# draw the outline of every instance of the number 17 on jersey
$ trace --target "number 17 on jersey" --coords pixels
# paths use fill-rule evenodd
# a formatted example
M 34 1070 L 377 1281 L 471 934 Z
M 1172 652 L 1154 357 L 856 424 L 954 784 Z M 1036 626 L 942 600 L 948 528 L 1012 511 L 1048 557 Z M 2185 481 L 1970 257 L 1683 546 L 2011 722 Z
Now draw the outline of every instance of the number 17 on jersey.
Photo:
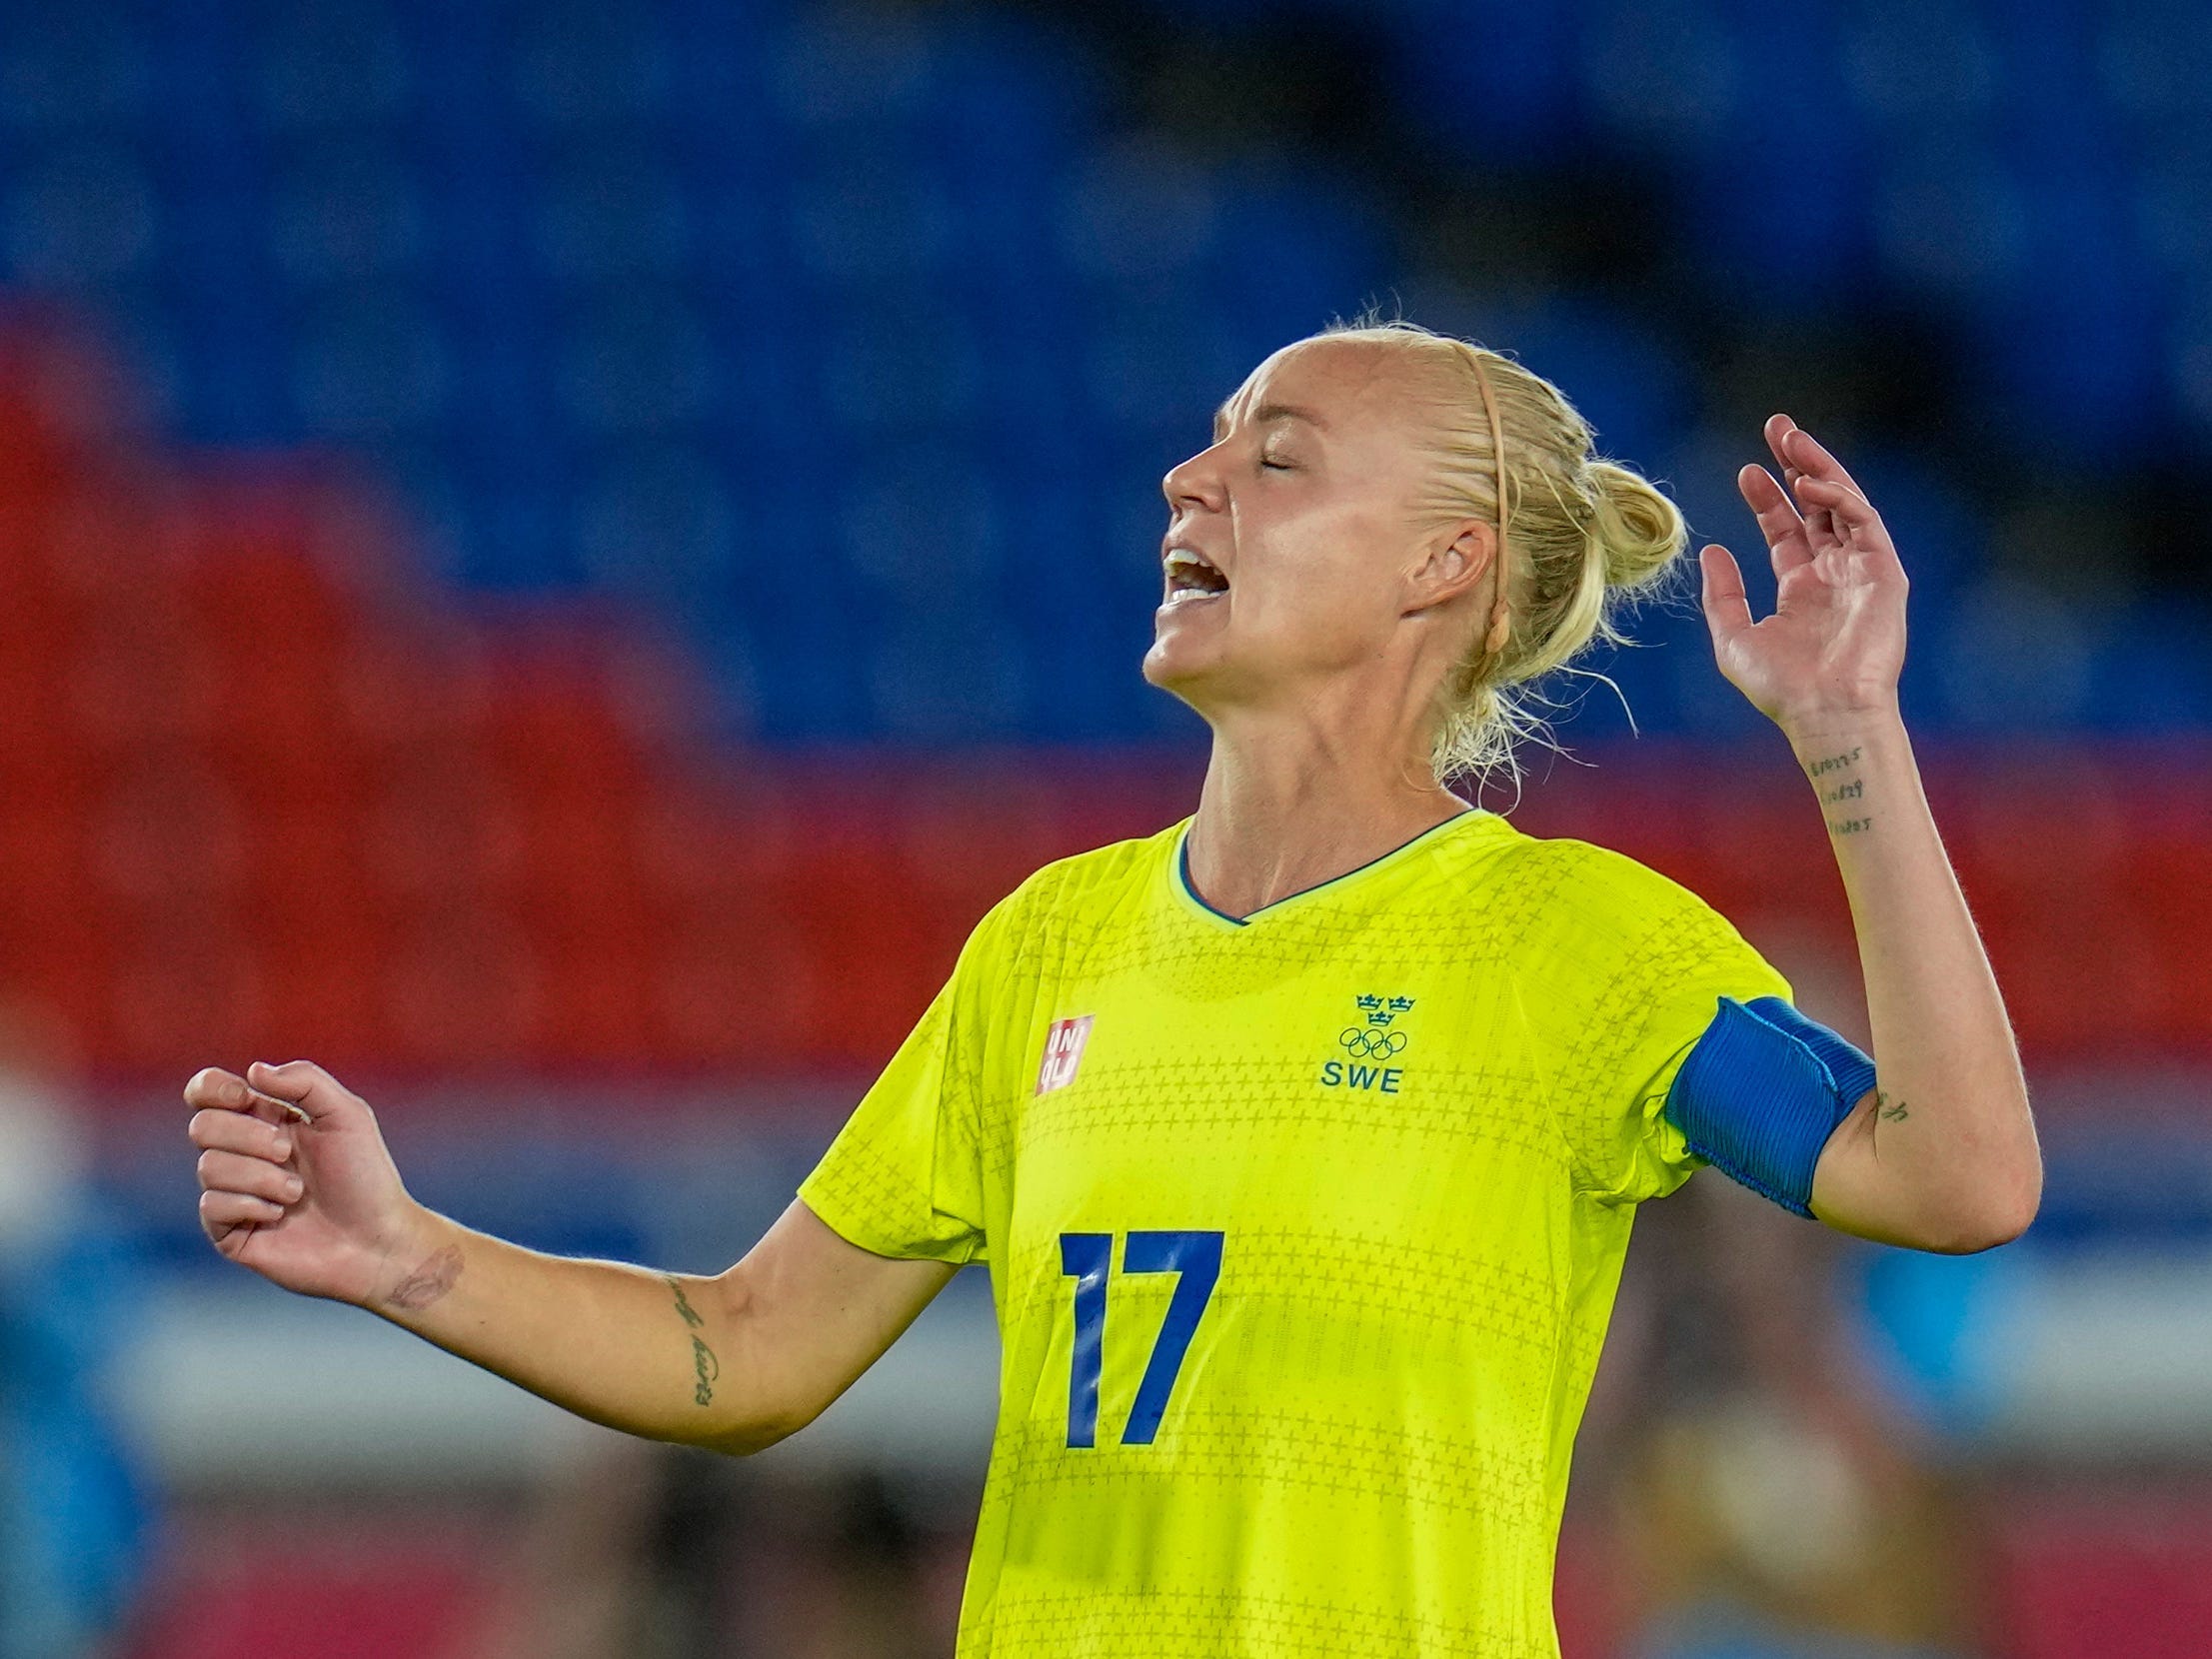
M 1134 1230 L 1126 1233 L 1121 1262 L 1123 1273 L 1175 1273 L 1179 1276 L 1119 1441 L 1127 1446 L 1152 1443 L 1184 1358 L 1217 1281 L 1222 1261 L 1222 1231 Z M 1071 1374 L 1068 1446 L 1096 1446 L 1109 1274 L 1114 1236 L 1110 1233 L 1069 1232 L 1060 1234 L 1063 1275 L 1075 1278 L 1075 1330 Z

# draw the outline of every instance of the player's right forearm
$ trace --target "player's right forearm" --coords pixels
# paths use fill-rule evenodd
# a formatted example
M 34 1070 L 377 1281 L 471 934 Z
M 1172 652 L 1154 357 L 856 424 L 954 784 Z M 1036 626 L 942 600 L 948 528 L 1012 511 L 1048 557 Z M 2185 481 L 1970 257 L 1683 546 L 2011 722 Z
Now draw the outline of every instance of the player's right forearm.
M 761 1449 L 794 1429 L 762 1394 L 759 1372 L 747 1364 L 744 1300 L 731 1279 L 669 1274 L 622 1263 L 548 1255 L 481 1233 L 428 1210 L 419 1210 L 406 1244 L 390 1257 L 378 1291 L 364 1304 L 384 1318 L 587 1419 L 633 1434 L 738 1453 Z

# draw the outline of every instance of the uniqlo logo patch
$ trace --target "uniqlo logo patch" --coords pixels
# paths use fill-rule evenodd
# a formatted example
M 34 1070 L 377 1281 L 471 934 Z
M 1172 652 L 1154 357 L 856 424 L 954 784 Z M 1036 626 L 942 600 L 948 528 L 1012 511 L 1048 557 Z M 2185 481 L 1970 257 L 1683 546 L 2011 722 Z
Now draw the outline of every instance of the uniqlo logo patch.
M 1066 1086 L 1074 1080 L 1094 1021 L 1094 1015 L 1086 1015 L 1054 1021 L 1049 1030 L 1041 1064 L 1036 1091 L 1040 1095 Z

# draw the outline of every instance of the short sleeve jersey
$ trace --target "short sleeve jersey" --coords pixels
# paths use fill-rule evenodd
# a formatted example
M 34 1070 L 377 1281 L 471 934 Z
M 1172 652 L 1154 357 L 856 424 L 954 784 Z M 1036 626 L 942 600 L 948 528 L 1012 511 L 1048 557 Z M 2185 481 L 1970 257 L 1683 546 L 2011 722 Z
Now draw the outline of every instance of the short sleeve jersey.
M 1613 1301 L 1636 1203 L 1677 1187 L 1701 1162 L 1661 1110 L 1673 1075 L 1726 996 L 1792 996 L 1788 983 L 1697 895 L 1627 856 L 1578 839 L 1531 837 L 1488 811 L 1469 810 L 1369 864 L 1236 919 L 1208 907 L 1191 888 L 1182 849 L 1187 824 L 1048 865 L 985 916 L 941 992 L 799 1191 L 812 1210 L 852 1243 L 885 1256 L 988 1263 L 1002 1340 L 999 1417 L 960 1621 L 960 1659 L 1556 1659 L 1550 1577 L 1572 1443 Z

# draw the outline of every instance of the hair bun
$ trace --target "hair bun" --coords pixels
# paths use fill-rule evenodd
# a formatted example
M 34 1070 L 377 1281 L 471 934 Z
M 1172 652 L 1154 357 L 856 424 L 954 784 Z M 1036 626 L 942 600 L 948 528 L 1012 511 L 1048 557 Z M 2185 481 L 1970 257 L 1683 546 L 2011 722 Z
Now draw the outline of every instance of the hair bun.
M 1656 583 L 1685 549 L 1688 529 L 1676 505 L 1638 474 L 1609 461 L 1591 460 L 1583 468 L 1593 509 L 1590 535 L 1603 559 L 1604 580 L 1609 588 L 1636 589 Z

